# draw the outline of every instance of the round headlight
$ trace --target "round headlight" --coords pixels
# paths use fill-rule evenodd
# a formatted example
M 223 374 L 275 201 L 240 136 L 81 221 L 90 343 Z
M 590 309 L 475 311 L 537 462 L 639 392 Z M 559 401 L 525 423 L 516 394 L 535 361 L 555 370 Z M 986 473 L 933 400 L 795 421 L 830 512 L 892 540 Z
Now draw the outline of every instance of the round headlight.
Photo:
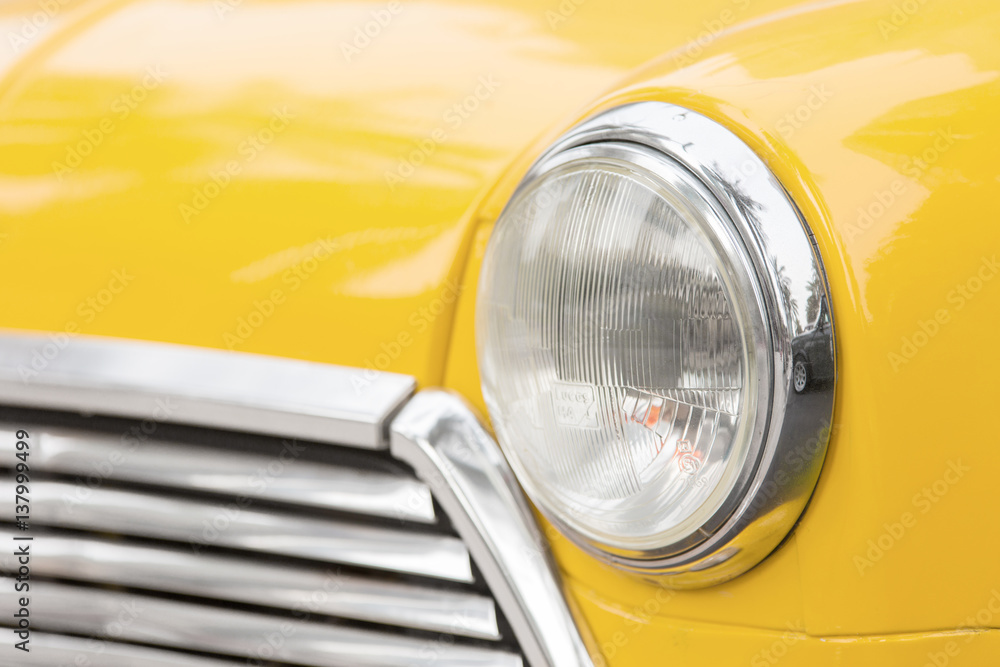
M 634 570 L 674 575 L 679 585 L 696 585 L 734 576 L 767 554 L 747 560 L 748 540 L 759 550 L 762 531 L 770 551 L 798 515 L 814 483 L 827 438 L 820 432 L 832 406 L 832 382 L 823 388 L 814 369 L 814 393 L 799 426 L 787 427 L 785 415 L 796 393 L 793 343 L 818 316 L 825 294 L 817 257 L 794 207 L 760 160 L 736 137 L 709 119 L 671 105 L 644 102 L 610 111 L 574 129 L 536 163 L 503 212 L 491 237 L 481 276 L 477 317 L 477 338 L 484 393 L 497 436 L 529 497 L 570 538 L 607 560 Z M 811 428 L 822 444 L 812 447 L 794 475 L 789 469 L 766 503 L 754 505 L 783 464 L 774 458 L 806 443 Z M 792 502 L 794 515 L 781 530 L 746 529 Z M 770 233 L 794 234 L 777 248 Z M 826 330 L 832 377 L 832 335 Z

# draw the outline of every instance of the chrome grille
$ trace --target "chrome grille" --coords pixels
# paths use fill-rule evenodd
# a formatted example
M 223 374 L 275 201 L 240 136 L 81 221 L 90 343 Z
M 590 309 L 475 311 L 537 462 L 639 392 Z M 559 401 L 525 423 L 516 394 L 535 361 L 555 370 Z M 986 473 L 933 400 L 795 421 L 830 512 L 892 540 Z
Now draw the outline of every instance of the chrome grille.
M 432 388 L 414 394 L 416 379 L 403 375 L 239 353 L 146 342 L 0 331 L 0 428 L 31 429 L 30 532 L 14 535 L 12 478 L 14 434 L 0 432 L 0 535 L 12 547 L 31 540 L 31 653 L 0 647 L 0 665 L 137 667 L 250 665 L 365 666 L 593 667 L 585 642 L 564 597 L 557 571 L 525 499 L 495 441 L 460 397 Z M 15 609 L 12 549 L 0 549 L 0 604 Z M 14 625 L 13 616 L 0 613 L 0 627 Z
M 385 452 L 152 422 L 143 423 L 7 408 L 0 431 L 0 442 L 13 443 L 15 428 L 31 432 L 31 596 L 35 649 L 9 665 L 71 665 L 73 656 L 91 656 L 88 664 L 129 665 L 233 664 L 354 665 L 521 665 L 520 649 L 466 548 L 434 501 L 430 490 L 410 469 Z M 0 538 L 9 541 L 15 536 L 12 502 L 0 502 Z M 9 454 L 0 498 L 13 498 Z M 13 582 L 0 582 L 4 608 L 13 608 Z M 7 578 L 18 568 L 7 549 L 1 565 Z

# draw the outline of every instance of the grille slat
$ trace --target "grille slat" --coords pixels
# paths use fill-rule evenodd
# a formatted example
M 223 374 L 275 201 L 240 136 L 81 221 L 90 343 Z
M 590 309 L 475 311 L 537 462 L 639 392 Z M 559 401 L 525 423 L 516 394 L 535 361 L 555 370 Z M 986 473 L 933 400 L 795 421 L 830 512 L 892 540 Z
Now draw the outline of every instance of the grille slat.
M 199 553 L 206 548 L 218 546 L 377 569 L 462 582 L 473 582 L 470 557 L 462 541 L 451 536 L 419 533 L 331 520 L 301 517 L 292 512 L 264 511 L 242 507 L 238 500 L 213 502 L 178 498 L 140 491 L 104 488 L 92 489 L 72 483 L 56 481 L 36 481 L 31 488 L 32 525 L 127 535 L 180 542 Z M 0 520 L 14 522 L 14 505 L 0 502 Z M 5 497 L 13 497 L 10 481 L 3 485 Z
M 426 485 L 410 476 L 382 471 L 352 468 L 300 459 L 307 443 L 282 440 L 278 449 L 269 454 L 207 448 L 172 442 L 149 441 L 141 444 L 132 432 L 116 438 L 65 429 L 48 428 L 35 434 L 31 455 L 32 470 L 72 476 L 91 484 L 109 480 L 172 487 L 179 490 L 231 494 L 237 496 L 433 524 L 436 520 L 431 494 Z M 13 433 L 0 433 L 5 442 L 13 442 Z
M 307 610 L 316 614 L 490 640 L 500 639 L 495 604 L 491 598 L 476 594 L 382 580 L 370 574 L 346 574 L 334 568 L 289 565 L 277 569 L 272 565 L 229 555 L 206 554 L 196 555 L 189 549 L 136 544 L 88 536 L 47 533 L 32 541 L 31 576 L 65 580 L 71 579 L 96 585 L 113 585 L 215 600 L 228 601 L 284 610 Z M 10 573 L 17 571 L 16 556 L 8 552 L 0 561 L 2 571 Z M 18 532 L 0 527 L 0 540 L 10 544 Z
M 33 667 L 64 667 L 72 665 L 111 667 L 231 667 L 245 665 L 245 661 L 236 662 L 199 657 L 191 654 L 108 641 L 39 632 L 33 632 L 31 638 L 32 650 L 18 657 L 16 663 L 6 661 L 0 656 L 0 666 Z
M 388 633 L 339 626 L 312 620 L 281 620 L 266 614 L 198 605 L 186 602 L 39 580 L 32 585 L 32 612 L 38 630 L 103 638 L 114 625 L 116 640 L 227 655 L 248 659 L 321 667 L 401 667 L 430 661 L 437 667 L 522 667 L 521 657 L 505 651 L 458 644 L 451 641 L 421 639 Z M 0 598 L 7 609 L 14 603 L 13 580 L 4 577 L 0 582 Z

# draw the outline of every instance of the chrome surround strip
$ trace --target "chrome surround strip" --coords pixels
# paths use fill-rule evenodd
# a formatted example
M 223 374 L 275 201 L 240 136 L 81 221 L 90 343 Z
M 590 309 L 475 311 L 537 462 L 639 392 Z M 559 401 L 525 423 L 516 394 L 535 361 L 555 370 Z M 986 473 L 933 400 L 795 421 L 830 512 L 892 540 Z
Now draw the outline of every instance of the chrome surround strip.
M 463 542 L 455 537 L 349 523 L 326 518 L 307 518 L 290 511 L 264 511 L 250 508 L 246 503 L 222 500 L 215 502 L 176 498 L 154 493 L 104 488 L 89 489 L 72 483 L 38 480 L 31 484 L 31 520 L 33 526 L 83 530 L 182 542 L 196 554 L 213 545 L 264 553 L 276 554 L 469 583 L 474 581 L 469 554 Z M 0 520 L 14 521 L 14 503 L 0 503 Z M 0 479 L 0 489 L 13 497 L 13 479 Z
M 55 334 L 1 333 L 0 338 L 0 404 L 137 418 L 297 438 L 369 449 L 385 449 L 384 423 L 415 390 L 413 377 L 376 371 L 350 368 L 267 356 L 158 343 Z
M 233 450 L 153 440 L 141 442 L 129 431 L 117 439 L 105 434 L 55 427 L 18 424 L 17 429 L 26 428 L 32 433 L 31 470 L 69 475 L 93 483 L 105 480 L 156 485 L 182 491 L 201 491 L 230 494 L 255 500 L 267 500 L 431 524 L 435 523 L 436 517 L 429 488 L 410 474 L 364 470 L 299 459 L 305 444 L 285 441 L 267 453 L 240 452 L 235 456 Z M 13 442 L 14 425 L 0 423 L 0 437 L 10 430 L 9 442 Z
M 592 667 L 592 662 L 565 599 L 547 547 L 521 491 L 498 446 L 463 400 L 443 390 L 426 390 L 416 394 L 391 424 L 391 453 L 410 464 L 431 489 L 472 554 L 492 592 L 511 625 L 531 667 Z
M 521 657 L 499 650 L 462 645 L 439 639 L 421 639 L 391 633 L 342 627 L 300 616 L 295 618 L 206 606 L 153 597 L 38 580 L 32 581 L 31 596 L 32 627 L 43 632 L 61 632 L 98 637 L 109 636 L 109 628 L 115 628 L 115 639 L 238 657 L 248 664 L 276 662 L 327 667 L 408 667 L 424 659 L 438 667 L 522 667 Z M 0 600 L 6 609 L 14 608 L 16 595 L 11 577 L 0 577 Z
M 33 576 L 149 590 L 208 599 L 238 602 L 286 610 L 309 609 L 317 614 L 489 640 L 500 640 L 495 603 L 492 599 L 477 594 L 385 580 L 369 575 L 345 574 L 334 566 L 303 567 L 294 563 L 281 566 L 227 555 L 197 554 L 183 547 L 174 549 L 61 533 L 44 533 L 31 542 L 31 572 Z M 17 556 L 9 549 L 0 559 L 0 571 L 10 575 L 18 572 Z M 8 527 L 0 527 L 0 540 L 13 545 L 18 533 Z
M 813 492 L 820 473 L 832 427 L 836 358 L 828 286 L 815 240 L 800 212 L 762 159 L 731 131 L 705 116 L 676 105 L 659 102 L 640 102 L 613 108 L 582 122 L 557 140 L 534 164 L 517 188 L 519 192 L 570 150 L 588 146 L 599 152 L 617 146 L 637 145 L 649 149 L 668 167 L 686 172 L 715 199 L 709 203 L 731 226 L 730 231 L 746 248 L 762 296 L 770 362 L 769 399 L 754 457 L 745 464 L 746 478 L 722 509 L 691 537 L 651 553 L 624 552 L 592 540 L 567 527 L 554 512 L 540 503 L 538 507 L 562 533 L 596 557 L 628 571 L 655 576 L 658 583 L 677 588 L 697 588 L 726 581 L 750 569 L 771 553 L 794 526 Z M 815 347 L 827 349 L 832 369 L 829 383 L 800 394 L 793 384 L 796 362 L 801 359 L 796 342 L 808 333 L 821 337 Z M 831 314 L 826 330 L 801 331 L 809 297 L 816 299 L 820 313 Z

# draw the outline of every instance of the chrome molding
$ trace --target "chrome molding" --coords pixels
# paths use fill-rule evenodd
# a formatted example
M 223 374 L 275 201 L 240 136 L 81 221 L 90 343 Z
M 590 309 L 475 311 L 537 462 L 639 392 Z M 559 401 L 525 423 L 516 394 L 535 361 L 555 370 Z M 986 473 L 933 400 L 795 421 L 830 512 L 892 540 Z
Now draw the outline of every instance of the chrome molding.
M 256 499 L 433 524 L 436 518 L 430 491 L 426 485 L 409 475 L 350 468 L 300 459 L 305 443 L 284 442 L 281 449 L 267 453 L 238 452 L 179 443 L 150 440 L 141 444 L 127 434 L 120 439 L 69 429 L 18 423 L 17 428 L 26 428 L 33 434 L 32 469 L 86 480 L 90 475 L 100 480 L 167 486 L 183 492 L 200 491 L 251 497 Z M 7 442 L 14 442 L 12 424 Z M 4 426 L 0 423 L 0 437 L 4 437 Z
M 503 651 L 431 639 L 422 639 L 382 632 L 342 627 L 309 618 L 287 618 L 282 621 L 265 614 L 206 606 L 136 594 L 95 589 L 42 580 L 32 582 L 31 609 L 33 628 L 42 631 L 101 637 L 109 636 L 109 628 L 114 628 L 114 639 L 181 649 L 240 656 L 245 664 L 275 662 L 322 667 L 408 667 L 424 660 L 438 667 L 522 667 L 521 657 Z M 0 603 L 7 609 L 14 608 L 16 595 L 11 578 L 0 577 Z
M 31 571 L 34 576 L 147 590 L 214 600 L 232 601 L 285 610 L 309 609 L 319 614 L 408 628 L 493 640 L 500 638 L 494 601 L 482 595 L 380 579 L 370 574 L 343 574 L 332 566 L 307 567 L 288 563 L 278 569 L 271 563 L 261 563 L 227 555 L 196 554 L 189 549 L 173 549 L 72 534 L 50 532 L 39 536 L 31 545 Z M 0 558 L 0 571 L 10 574 L 18 572 L 17 557 L 10 551 Z M 0 539 L 11 545 L 18 532 L 0 526 Z
M 702 587 L 731 579 L 753 567 L 774 550 L 798 520 L 816 485 L 831 432 L 836 368 L 832 316 L 825 326 L 807 330 L 806 310 L 810 301 L 819 312 L 831 314 L 826 279 L 814 237 L 794 203 L 766 165 L 739 137 L 712 119 L 682 107 L 662 102 L 640 102 L 613 108 L 584 121 L 562 136 L 536 161 L 519 186 L 519 191 L 568 151 L 585 149 L 650 155 L 689 174 L 693 185 L 707 193 L 700 203 L 712 207 L 728 225 L 726 232 L 745 248 L 762 298 L 768 365 L 759 438 L 753 457 L 746 465 L 744 479 L 724 505 L 697 533 L 697 539 L 654 553 L 623 552 L 595 542 L 573 531 L 539 503 L 539 509 L 569 538 L 600 559 L 641 575 L 655 575 L 658 583 L 679 588 Z M 795 386 L 796 366 L 801 367 L 803 336 L 816 337 L 810 344 L 829 355 L 831 373 L 828 383 L 799 388 Z
M 31 484 L 31 525 L 135 536 L 180 542 L 199 553 L 207 547 L 217 546 L 331 562 L 462 582 L 473 582 L 469 553 L 461 540 L 449 536 L 419 533 L 334 520 L 302 517 L 291 511 L 262 511 L 231 501 L 210 502 L 169 497 L 147 492 L 104 488 L 84 489 L 73 483 L 37 480 Z M 14 505 L 0 503 L 0 520 L 14 523 Z M 13 480 L 0 480 L 0 489 L 13 497 Z
M 166 344 L 54 334 L 28 334 L 4 332 L 0 336 L 0 404 L 129 417 L 305 439 L 371 449 L 385 449 L 384 424 L 414 390 L 416 381 L 409 376 L 257 355 Z
M 496 444 L 464 401 L 445 391 L 427 390 L 417 394 L 403 409 L 391 425 L 391 451 L 394 456 L 411 464 L 421 479 L 427 483 L 468 547 L 514 631 L 532 667 L 591 667 L 592 663 L 564 597 L 545 542 L 509 466 Z

